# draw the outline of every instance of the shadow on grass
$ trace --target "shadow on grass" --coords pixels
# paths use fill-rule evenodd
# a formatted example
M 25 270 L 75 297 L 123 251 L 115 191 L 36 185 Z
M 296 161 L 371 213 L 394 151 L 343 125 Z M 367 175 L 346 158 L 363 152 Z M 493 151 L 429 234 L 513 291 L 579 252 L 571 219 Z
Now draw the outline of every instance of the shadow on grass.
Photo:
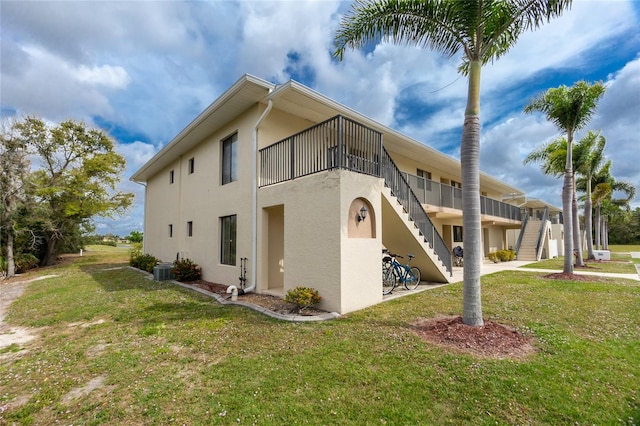
M 146 291 L 150 291 L 163 290 L 174 284 L 165 281 L 161 282 L 154 281 L 152 276 L 144 271 L 132 268 L 125 263 L 101 263 L 97 264 L 94 263 L 86 265 L 80 265 L 80 270 L 93 278 L 107 292 L 124 291 L 135 289 L 140 289 Z

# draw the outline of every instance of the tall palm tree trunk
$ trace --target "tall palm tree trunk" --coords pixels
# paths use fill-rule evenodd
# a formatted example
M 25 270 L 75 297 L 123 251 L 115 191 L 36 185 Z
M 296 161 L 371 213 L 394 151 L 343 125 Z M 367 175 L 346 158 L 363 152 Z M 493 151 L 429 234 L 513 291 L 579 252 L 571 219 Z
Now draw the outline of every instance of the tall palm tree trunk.
M 576 253 L 576 258 L 575 265 L 579 267 L 585 267 L 584 263 L 582 251 L 582 241 L 580 229 L 579 211 L 575 181 L 575 172 L 572 179 L 572 214 L 573 236 L 574 240 L 573 242 Z
M 568 274 L 573 274 L 573 223 L 572 208 L 573 186 L 572 157 L 572 135 L 569 131 L 567 139 L 567 156 L 565 168 L 563 189 L 562 193 L 562 197 L 564 224 L 564 229 L 565 233 L 564 238 L 564 264 L 563 273 Z
M 463 226 L 465 250 L 465 265 L 463 273 L 463 323 L 470 326 L 483 326 L 480 279 L 482 262 L 481 221 L 480 200 L 479 164 L 480 152 L 480 87 L 481 65 L 480 61 L 470 61 L 468 88 L 468 97 L 462 134 L 461 149 L 462 191 L 463 203 Z
M 587 191 L 584 208 L 585 222 L 585 231 L 587 242 L 588 259 L 595 259 L 594 249 L 593 244 L 593 235 L 592 212 L 593 212 L 591 199 L 592 197 L 591 185 L 590 180 L 587 183 Z
M 597 203 L 596 206 L 596 213 L 595 234 L 595 242 L 596 250 L 600 250 L 601 240 L 601 208 L 599 203 Z

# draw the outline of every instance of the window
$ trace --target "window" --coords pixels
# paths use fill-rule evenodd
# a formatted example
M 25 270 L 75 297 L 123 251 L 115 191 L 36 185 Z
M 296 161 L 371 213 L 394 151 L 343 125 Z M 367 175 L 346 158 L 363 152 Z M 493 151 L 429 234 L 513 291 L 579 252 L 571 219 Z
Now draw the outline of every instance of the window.
M 431 180 L 431 172 L 425 171 L 421 169 L 417 169 L 417 175 L 425 179 Z
M 453 180 L 451 180 L 451 186 L 457 188 L 461 188 L 461 183 L 457 182 Z
M 453 241 L 456 242 L 463 242 L 463 228 L 460 226 L 453 226 Z
M 237 133 L 222 141 L 222 183 L 223 185 L 237 180 Z
M 193 223 L 192 221 L 188 221 L 187 224 L 187 233 L 188 237 L 192 237 L 193 235 Z
M 421 189 L 425 189 L 425 183 L 427 183 L 427 189 L 431 190 L 430 182 L 424 182 L 427 180 L 431 180 L 431 172 L 426 171 L 421 169 L 417 169 L 417 176 L 423 179 L 418 179 L 418 188 Z
M 173 236 L 173 225 L 171 224 L 169 224 L 169 238 L 172 238 Z
M 190 160 L 189 158 L 188 168 L 188 172 L 189 174 L 193 174 L 195 170 L 195 162 L 193 156 Z
M 237 217 L 236 215 L 221 217 L 221 263 L 223 264 L 236 266 L 236 227 Z
M 169 178 L 170 184 L 173 184 L 174 182 L 174 170 L 171 170 L 169 173 Z

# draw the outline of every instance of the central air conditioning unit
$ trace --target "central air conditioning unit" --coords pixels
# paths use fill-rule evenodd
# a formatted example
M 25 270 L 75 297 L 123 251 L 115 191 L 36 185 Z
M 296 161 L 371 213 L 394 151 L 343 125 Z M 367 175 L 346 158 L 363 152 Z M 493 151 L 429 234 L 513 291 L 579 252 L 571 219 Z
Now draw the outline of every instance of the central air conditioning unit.
M 170 280 L 174 279 L 174 276 L 172 272 L 173 263 L 160 263 L 153 268 L 153 276 L 155 281 L 159 281 Z

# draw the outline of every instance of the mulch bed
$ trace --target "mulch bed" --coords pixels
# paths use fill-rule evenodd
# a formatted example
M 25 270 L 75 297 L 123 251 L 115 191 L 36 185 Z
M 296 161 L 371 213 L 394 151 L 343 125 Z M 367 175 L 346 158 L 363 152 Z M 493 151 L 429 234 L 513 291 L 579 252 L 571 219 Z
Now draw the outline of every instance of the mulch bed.
M 535 352 L 533 345 L 533 340 L 510 328 L 495 322 L 485 320 L 483 326 L 474 327 L 463 324 L 461 315 L 453 317 L 443 317 L 419 320 L 414 326 L 416 333 L 424 339 L 437 345 L 482 357 L 502 359 L 509 358 L 523 358 Z
M 277 313 L 286 315 L 288 314 L 306 316 L 313 316 L 325 314 L 328 312 L 312 307 L 299 311 L 297 306 L 287 302 L 283 299 L 274 295 L 260 294 L 251 292 L 244 294 L 238 295 L 238 301 L 242 301 L 254 304 L 265 308 Z M 185 283 L 220 295 L 230 300 L 231 295 L 226 293 L 228 286 L 201 280 L 191 281 Z

